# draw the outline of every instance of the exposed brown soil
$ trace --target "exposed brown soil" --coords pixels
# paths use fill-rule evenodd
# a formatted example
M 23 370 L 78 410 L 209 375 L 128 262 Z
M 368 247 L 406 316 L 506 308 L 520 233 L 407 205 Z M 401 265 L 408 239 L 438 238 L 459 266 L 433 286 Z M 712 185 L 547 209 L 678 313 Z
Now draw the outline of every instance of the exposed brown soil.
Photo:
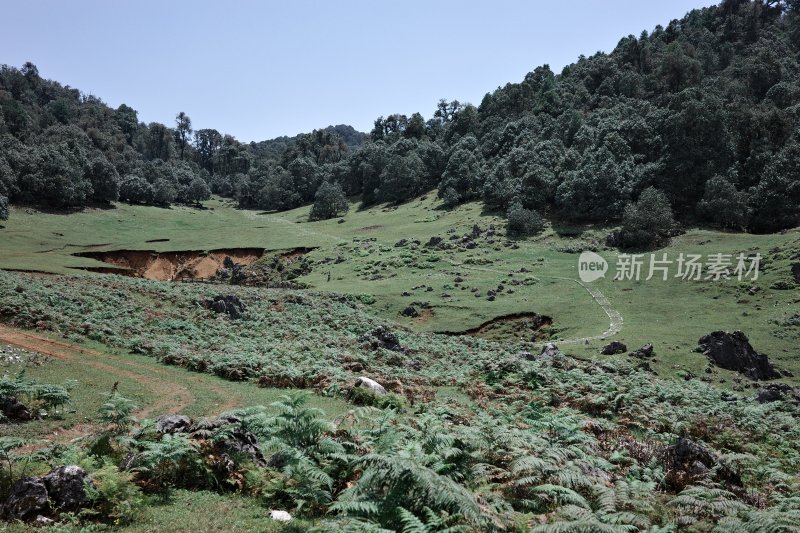
M 36 352 L 76 365 L 83 365 L 107 373 L 112 376 L 137 383 L 149 390 L 153 401 L 135 413 L 140 418 L 164 414 L 178 414 L 196 402 L 196 392 L 202 390 L 204 394 L 211 394 L 221 399 L 220 405 L 215 408 L 215 412 L 224 412 L 240 406 L 243 400 L 225 388 L 213 383 L 214 377 L 202 375 L 178 375 L 167 367 L 141 363 L 129 358 L 111 353 L 105 353 L 57 340 L 35 333 L 16 329 L 0 324 L 0 341 L 29 351 Z M 61 440 L 68 436 L 80 436 L 96 429 L 90 424 L 81 424 L 68 431 L 59 430 Z
M 161 281 L 200 280 L 211 279 L 223 265 L 225 258 L 230 257 L 234 262 L 245 265 L 253 263 L 264 255 L 265 248 L 235 248 L 204 251 L 159 252 L 143 250 L 121 250 L 102 252 L 80 252 L 73 255 L 99 260 L 114 266 L 110 267 L 86 267 L 85 270 L 103 273 L 112 273 Z

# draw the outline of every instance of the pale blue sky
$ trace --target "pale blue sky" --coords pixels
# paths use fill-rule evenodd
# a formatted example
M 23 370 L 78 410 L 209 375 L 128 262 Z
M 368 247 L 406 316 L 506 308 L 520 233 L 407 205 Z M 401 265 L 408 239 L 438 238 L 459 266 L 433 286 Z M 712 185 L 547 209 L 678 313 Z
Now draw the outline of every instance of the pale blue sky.
M 3 0 L 0 7 L 4 20 L 0 34 L 0 62 L 18 67 L 28 59 L 36 64 L 43 76 L 96 95 L 113 107 L 125 102 L 139 111 L 140 121 L 173 124 L 174 115 L 182 109 L 192 117 L 195 128 L 212 127 L 246 141 L 290 135 L 333 124 L 347 123 L 368 132 L 376 116 L 419 111 L 428 119 L 440 97 L 479 104 L 484 94 L 510 81 L 520 81 L 526 73 L 547 62 L 556 73 L 580 55 L 612 50 L 621 37 L 664 25 L 693 8 L 715 4 L 709 0 L 575 0 L 571 1 L 503 0 L 481 3 L 464 0 L 402 0 L 276 1 L 62 0 Z

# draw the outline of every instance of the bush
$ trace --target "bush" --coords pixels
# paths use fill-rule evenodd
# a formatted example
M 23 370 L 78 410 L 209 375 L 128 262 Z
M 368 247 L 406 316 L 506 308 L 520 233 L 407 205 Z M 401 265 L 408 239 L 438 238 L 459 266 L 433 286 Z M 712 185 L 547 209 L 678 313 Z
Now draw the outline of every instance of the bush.
M 629 205 L 625 208 L 622 227 L 619 237 L 619 244 L 623 247 L 647 247 L 660 245 L 668 239 L 675 226 L 673 214 L 667 197 L 663 192 L 651 187 L 644 190 L 636 203 Z
M 8 220 L 9 216 L 9 207 L 8 198 L 5 196 L 0 196 L 0 220 L 5 221 L 3 220 Z
M 522 236 L 533 235 L 541 232 L 544 228 L 544 221 L 538 212 L 524 208 L 522 205 L 517 203 L 512 205 L 507 212 L 507 232 L 509 236 Z
M 747 225 L 748 217 L 747 194 L 737 191 L 735 186 L 722 176 L 718 175 L 708 180 L 705 186 L 705 193 L 703 198 L 698 204 L 698 212 L 702 217 L 723 227 L 734 229 L 741 229 Z
M 119 195 L 120 199 L 133 203 L 139 203 L 148 204 L 152 203 L 154 195 L 153 187 L 148 181 L 141 177 L 136 175 L 127 175 L 120 185 Z
M 329 219 L 345 213 L 349 210 L 349 204 L 342 188 L 338 183 L 323 182 L 320 186 L 315 195 L 315 199 L 309 215 L 309 220 L 320 220 Z

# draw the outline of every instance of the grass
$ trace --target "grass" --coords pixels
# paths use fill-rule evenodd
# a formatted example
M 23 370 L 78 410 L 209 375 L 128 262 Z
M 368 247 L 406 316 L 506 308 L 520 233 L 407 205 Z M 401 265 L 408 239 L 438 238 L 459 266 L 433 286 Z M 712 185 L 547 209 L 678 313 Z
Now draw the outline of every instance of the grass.
M 121 249 L 202 250 L 237 246 L 276 249 L 318 247 L 307 256 L 314 269 L 300 280 L 319 290 L 369 296 L 371 312 L 419 331 L 464 331 L 502 315 L 531 312 L 552 316 L 555 342 L 597 336 L 608 328 L 610 319 L 584 288 L 573 281 L 577 276 L 577 251 L 592 247 L 613 261 L 615 251 L 603 249 L 605 228 L 557 226 L 536 237 L 516 243 L 518 248 L 504 246 L 503 219 L 482 212 L 480 204 L 467 204 L 451 211 L 442 210 L 433 193 L 398 207 L 377 206 L 360 210 L 355 204 L 341 224 L 337 219 L 307 223 L 308 207 L 277 214 L 235 209 L 224 200 L 211 200 L 203 211 L 184 207 L 166 209 L 118 204 L 115 209 L 85 211 L 71 215 L 48 214 L 14 208 L 0 243 L 0 268 L 88 274 L 75 268 L 103 265 L 95 260 L 72 256 L 72 252 Z M 613 338 L 624 341 L 632 350 L 650 341 L 658 353 L 655 369 L 668 375 L 685 368 L 699 375 L 706 360 L 692 352 L 700 336 L 717 329 L 745 331 L 758 351 L 766 353 L 778 364 L 800 374 L 796 348 L 800 335 L 797 327 L 782 326 L 799 306 L 797 291 L 770 289 L 778 281 L 790 281 L 789 264 L 800 256 L 800 235 L 797 230 L 775 235 L 753 235 L 691 229 L 663 249 L 673 259 L 680 253 L 736 253 L 740 251 L 759 251 L 770 267 L 755 284 L 744 285 L 734 280 L 718 282 L 659 281 L 612 281 L 613 271 L 595 284 L 624 317 L 623 329 Z M 475 223 L 485 230 L 493 224 L 499 233 L 492 244 L 480 239 L 478 248 L 435 250 L 423 246 L 432 237 L 467 234 Z M 586 358 L 596 358 L 604 341 L 565 343 L 567 352 Z M 432 309 L 416 319 L 399 316 L 407 305 L 429 304 Z M 515 293 L 502 292 L 494 301 L 488 301 L 485 294 L 502 283 Z M 401 239 L 421 241 L 416 249 L 394 246 Z M 754 296 L 745 292 L 751 285 L 761 288 Z M 460 285 L 453 282 L 458 275 L 465 280 Z

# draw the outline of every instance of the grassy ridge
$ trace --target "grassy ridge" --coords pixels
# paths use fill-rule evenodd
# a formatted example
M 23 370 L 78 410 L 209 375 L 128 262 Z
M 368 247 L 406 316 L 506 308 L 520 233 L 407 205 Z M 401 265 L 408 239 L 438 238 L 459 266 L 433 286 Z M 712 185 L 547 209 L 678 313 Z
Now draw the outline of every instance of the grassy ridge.
M 481 210 L 479 204 L 469 204 L 450 211 L 438 210 L 439 203 L 431 194 L 398 207 L 353 208 L 341 224 L 336 220 L 307 223 L 308 207 L 277 214 L 234 209 L 220 201 L 208 202 L 206 211 L 186 208 L 164 209 L 125 205 L 109 210 L 89 210 L 67 216 L 15 209 L 0 242 L 0 268 L 25 269 L 64 273 L 104 263 L 71 255 L 76 251 L 125 249 L 198 250 L 240 246 L 273 249 L 319 247 L 307 256 L 314 270 L 300 280 L 317 289 L 372 297 L 371 312 L 419 331 L 465 331 L 498 316 L 531 311 L 553 317 L 554 338 L 574 340 L 599 335 L 607 329 L 610 320 L 585 289 L 570 279 L 577 278 L 577 251 L 593 247 L 613 263 L 616 252 L 602 249 L 606 229 L 590 227 L 568 227 L 557 224 L 538 237 L 516 243 L 518 248 L 504 246 L 502 220 Z M 671 374 L 685 369 L 699 375 L 705 364 L 691 353 L 701 335 L 717 329 L 741 329 L 750 337 L 756 349 L 768 354 L 778 364 L 800 374 L 796 353 L 800 330 L 791 324 L 798 307 L 797 291 L 771 289 L 778 282 L 791 283 L 790 264 L 800 256 L 800 234 L 795 231 L 770 236 L 690 230 L 659 252 L 674 260 L 681 253 L 761 253 L 766 269 L 755 283 L 667 280 L 613 282 L 613 270 L 595 284 L 625 319 L 617 338 L 633 349 L 651 341 L 658 352 L 657 370 Z M 475 223 L 484 230 L 494 224 L 499 234 L 491 245 L 479 238 L 477 249 L 429 249 L 424 246 L 431 237 L 440 236 L 449 244 L 450 231 L 459 236 L 469 232 Z M 584 357 L 596 357 L 602 341 L 570 343 L 569 352 Z M 400 310 L 414 303 L 430 303 L 433 312 L 416 319 L 400 317 Z M 485 293 L 503 283 L 515 293 L 502 292 L 495 301 L 487 301 Z M 422 241 L 417 249 L 393 246 L 401 239 Z M 458 275 L 465 280 L 458 286 L 453 282 Z M 753 295 L 747 291 L 752 285 L 760 289 Z M 482 295 L 475 298 L 473 287 Z

